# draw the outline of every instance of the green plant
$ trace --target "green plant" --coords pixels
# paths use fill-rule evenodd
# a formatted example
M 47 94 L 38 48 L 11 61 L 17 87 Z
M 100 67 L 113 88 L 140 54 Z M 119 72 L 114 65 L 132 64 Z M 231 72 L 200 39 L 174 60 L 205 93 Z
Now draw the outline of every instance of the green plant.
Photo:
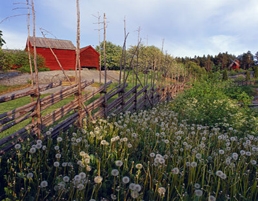
M 224 81 L 228 80 L 228 71 L 226 70 L 223 71 L 222 80 Z
M 246 76 L 245 80 L 248 81 L 250 81 L 251 77 L 250 76 L 250 71 L 246 71 Z

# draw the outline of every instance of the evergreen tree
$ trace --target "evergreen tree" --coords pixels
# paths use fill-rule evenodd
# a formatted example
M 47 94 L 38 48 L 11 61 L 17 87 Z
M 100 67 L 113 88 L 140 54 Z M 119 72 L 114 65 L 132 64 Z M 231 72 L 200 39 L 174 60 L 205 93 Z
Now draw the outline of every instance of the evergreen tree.
M 6 43 L 4 39 L 2 37 L 3 35 L 1 29 L 0 32 L 0 50 L 5 43 Z

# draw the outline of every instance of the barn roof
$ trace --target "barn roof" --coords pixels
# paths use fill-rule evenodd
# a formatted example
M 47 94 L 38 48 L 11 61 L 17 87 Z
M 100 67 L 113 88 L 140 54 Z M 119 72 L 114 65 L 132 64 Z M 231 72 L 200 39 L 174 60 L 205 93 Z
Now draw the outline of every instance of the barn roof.
M 82 52 L 90 48 L 91 49 L 92 49 L 98 54 L 99 54 L 98 51 L 96 51 L 91 45 L 87 45 L 89 46 L 86 46 L 80 49 L 80 52 Z
M 58 49 L 75 50 L 76 48 L 71 41 L 67 40 L 55 39 L 49 38 L 45 38 L 37 37 L 35 38 L 36 46 L 37 47 L 49 48 Z M 31 45 L 34 46 L 34 42 L 33 37 L 28 37 L 28 39 Z

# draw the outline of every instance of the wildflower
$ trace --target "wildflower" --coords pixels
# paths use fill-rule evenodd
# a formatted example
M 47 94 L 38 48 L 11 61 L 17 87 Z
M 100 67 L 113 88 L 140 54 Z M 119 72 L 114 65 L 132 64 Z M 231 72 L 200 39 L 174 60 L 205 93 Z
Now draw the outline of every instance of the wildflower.
M 165 163 L 165 159 L 163 158 L 159 158 L 158 160 L 160 164 L 164 164 Z
M 135 186 L 135 183 L 131 183 L 130 182 L 129 187 L 130 190 L 134 190 Z
M 191 162 L 191 167 L 194 167 L 192 168 L 197 167 L 197 163 L 195 162 Z
M 130 143 L 128 143 L 127 147 L 130 148 L 132 148 L 132 144 Z
M 198 189 L 201 187 L 199 183 L 195 183 L 194 186 L 197 190 Z
M 173 168 L 171 172 L 174 174 L 179 174 L 180 170 L 179 172 L 179 168 L 175 167 L 176 168 Z
M 244 150 L 240 150 L 240 154 L 243 155 L 245 155 L 246 152 Z
M 138 134 L 137 136 L 137 133 L 132 133 L 132 137 L 135 138 L 137 138 Z
M 224 150 L 219 150 L 219 154 L 223 155 L 225 153 Z
M 40 144 L 36 144 L 35 148 L 37 149 L 41 149 L 42 145 L 43 144 L 38 143 Z
M 216 201 L 216 197 L 215 197 L 211 195 L 208 197 L 208 201 Z
M 27 178 L 29 179 L 33 178 L 33 172 L 32 174 L 31 172 L 27 174 Z
M 140 192 L 142 188 L 139 184 L 135 184 L 134 189 L 135 191 Z
M 46 150 L 47 147 L 44 145 L 42 146 L 42 150 Z
M 197 197 L 201 197 L 203 195 L 203 191 L 199 189 L 197 189 L 195 190 L 195 194 Z
M 256 165 L 257 163 L 257 161 L 256 160 L 252 160 L 249 162 L 253 165 Z
M 123 164 L 124 163 L 120 160 L 116 160 L 115 163 L 115 164 L 117 167 L 121 167 Z
M 232 155 L 232 157 L 235 161 L 236 160 L 238 159 L 238 154 L 234 152 Z
M 16 151 L 17 150 L 21 148 L 21 144 L 16 144 L 15 147 Z
M 77 185 L 77 189 L 79 190 L 83 190 L 85 186 L 84 185 L 80 183 L 80 184 Z
M 102 182 L 103 178 L 101 176 L 97 176 L 94 178 L 94 182 L 98 184 Z
M 54 166 L 57 167 L 61 166 L 60 165 L 60 164 L 57 160 L 55 163 L 54 161 Z
M 91 166 L 87 165 L 86 167 L 86 171 L 89 171 L 87 172 L 91 171 L 92 167 L 91 169 Z
M 52 127 L 48 129 L 50 130 L 48 131 L 53 132 L 54 129 Z
M 136 191 L 132 191 L 131 193 L 131 197 L 135 199 L 139 196 L 139 193 Z
M 70 178 L 68 176 L 64 176 L 63 179 L 64 182 L 69 182 Z
M 139 170 L 142 169 L 143 165 L 139 163 L 134 166 Z
M 59 153 L 58 153 L 54 156 L 58 159 L 62 158 L 61 157 L 61 154 Z
M 62 165 L 64 167 L 65 167 L 69 164 L 67 162 L 63 162 Z
M 118 197 L 114 194 L 111 194 L 111 198 L 112 200 L 116 200 L 117 198 Z
M 48 131 L 46 133 L 47 136 L 51 135 L 51 133 L 52 132 Z
M 36 143 L 38 144 L 42 144 L 42 140 L 37 140 Z
M 33 146 L 32 149 L 31 147 L 29 152 L 32 154 L 36 152 L 36 150 Z
M 59 150 L 59 146 L 55 146 L 54 148 L 57 152 Z
M 116 169 L 112 169 L 111 174 L 113 176 L 118 176 L 119 175 L 119 171 Z
M 122 182 L 125 184 L 129 183 L 130 179 L 128 176 L 125 176 L 122 178 Z
M 57 137 L 57 142 L 61 142 L 63 140 L 62 137 Z
M 166 189 L 163 187 L 159 187 L 158 190 L 159 195 L 163 197 L 165 195 Z
M 47 181 L 43 181 L 40 183 L 40 187 L 43 188 L 48 186 L 48 182 Z
M 246 154 L 246 156 L 251 156 L 251 152 L 248 151 L 244 154 Z
M 196 157 L 199 161 L 200 160 L 202 156 L 199 152 L 198 154 L 197 152 Z
M 80 172 L 79 175 L 81 179 L 85 179 L 86 178 L 86 174 L 84 172 Z

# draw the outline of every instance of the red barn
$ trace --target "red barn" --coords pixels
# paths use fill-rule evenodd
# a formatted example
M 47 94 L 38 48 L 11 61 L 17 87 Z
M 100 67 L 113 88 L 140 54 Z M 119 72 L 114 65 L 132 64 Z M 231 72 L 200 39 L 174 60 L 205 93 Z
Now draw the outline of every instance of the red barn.
M 76 59 L 76 48 L 71 41 L 67 40 L 65 40 L 45 38 L 36 37 L 35 39 L 35 43 L 37 54 L 39 54 L 45 58 L 45 65 L 51 70 L 61 70 L 59 63 L 60 63 L 63 69 L 66 70 L 73 70 L 75 69 Z M 80 57 L 81 67 L 94 68 L 98 69 L 99 71 L 99 53 L 91 46 L 86 46 L 86 47 L 80 49 Z M 30 47 L 30 51 L 33 52 L 34 42 L 33 37 L 30 37 L 26 40 L 28 40 L 26 44 L 26 51 L 27 49 L 27 45 L 28 43 Z
M 60 66 L 59 66 L 58 62 L 60 63 L 64 70 L 71 70 L 75 69 L 75 58 L 76 60 L 75 49 L 76 49 L 72 42 L 68 40 L 53 39 L 36 37 L 35 39 L 35 43 L 37 54 L 39 54 L 45 58 L 45 62 L 46 66 L 47 67 L 51 70 L 61 70 Z M 28 43 L 30 47 L 30 51 L 33 52 L 34 42 L 33 37 L 29 37 L 27 42 L 26 45 L 26 51 L 27 49 L 27 45 Z M 58 60 L 57 62 L 56 56 Z
M 100 56 L 98 52 L 91 46 L 90 45 L 80 49 L 80 63 L 82 68 L 97 68 L 95 69 L 99 70 L 99 56 Z

